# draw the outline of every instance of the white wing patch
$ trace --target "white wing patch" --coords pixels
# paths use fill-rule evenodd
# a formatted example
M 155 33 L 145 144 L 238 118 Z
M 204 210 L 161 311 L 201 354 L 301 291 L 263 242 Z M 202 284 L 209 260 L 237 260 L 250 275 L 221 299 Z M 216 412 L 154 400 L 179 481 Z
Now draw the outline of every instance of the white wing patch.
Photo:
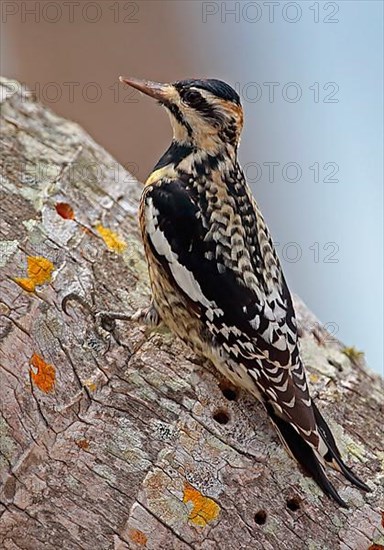
M 146 225 L 146 229 L 152 243 L 158 254 L 165 257 L 175 281 L 185 294 L 192 300 L 201 304 L 213 313 L 217 308 L 216 304 L 207 300 L 203 293 L 199 284 L 189 270 L 178 261 L 178 256 L 172 250 L 164 234 L 158 227 L 158 219 L 159 211 L 154 207 L 152 198 L 148 198 L 146 201 L 145 213 Z

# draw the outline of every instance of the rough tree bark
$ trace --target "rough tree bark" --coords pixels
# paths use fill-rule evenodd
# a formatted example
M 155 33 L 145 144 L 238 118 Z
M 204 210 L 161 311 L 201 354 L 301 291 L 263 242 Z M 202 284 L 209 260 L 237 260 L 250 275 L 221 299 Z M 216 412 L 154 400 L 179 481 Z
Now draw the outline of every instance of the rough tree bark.
M 111 342 L 110 349 L 94 329 L 90 315 L 77 305 L 66 316 L 60 307 L 62 297 L 72 290 L 94 298 L 97 309 L 132 310 L 149 302 L 147 271 L 135 218 L 141 186 L 78 126 L 58 117 L 20 89 L 17 83 L 3 79 L 0 87 L 2 94 L 2 159 L 0 245 L 0 373 L 1 377 L 0 458 L 1 472 L 0 547 L 8 550 L 73 549 L 202 549 L 318 549 L 367 550 L 384 544 L 381 524 L 383 451 L 381 378 L 366 369 L 362 356 L 329 336 L 298 298 L 295 302 L 302 331 L 301 343 L 312 391 L 334 431 L 346 460 L 374 491 L 364 495 L 337 476 L 332 478 L 351 509 L 342 509 L 326 498 L 311 480 L 303 476 L 281 446 L 261 407 L 248 395 L 228 386 L 209 365 L 202 365 L 183 344 L 164 331 L 145 336 L 143 328 L 132 323 L 119 323 L 121 343 Z

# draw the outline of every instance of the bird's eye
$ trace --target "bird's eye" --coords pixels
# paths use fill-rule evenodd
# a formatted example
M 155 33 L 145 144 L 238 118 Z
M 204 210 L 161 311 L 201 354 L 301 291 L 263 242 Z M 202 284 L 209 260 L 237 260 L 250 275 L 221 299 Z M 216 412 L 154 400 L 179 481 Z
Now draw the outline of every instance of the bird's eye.
M 183 98 L 184 102 L 185 102 L 192 106 L 198 105 L 201 102 L 202 98 L 201 94 L 198 92 L 193 90 L 189 90 L 184 93 Z

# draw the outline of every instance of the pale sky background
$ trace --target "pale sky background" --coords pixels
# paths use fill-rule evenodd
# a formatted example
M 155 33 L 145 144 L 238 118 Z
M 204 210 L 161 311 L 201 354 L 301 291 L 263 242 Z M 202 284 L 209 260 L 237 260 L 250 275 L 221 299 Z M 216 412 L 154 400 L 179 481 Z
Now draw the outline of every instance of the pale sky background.
M 372 368 L 383 374 L 383 188 L 382 155 L 383 146 L 382 73 L 382 2 L 338 2 L 324 10 L 325 4 L 319 3 L 319 24 L 313 24 L 314 12 L 309 9 L 313 3 L 300 2 L 301 19 L 293 24 L 284 20 L 281 1 L 274 14 L 274 23 L 269 23 L 266 13 L 258 23 L 236 22 L 234 15 L 222 13 L 206 16 L 207 24 L 190 24 L 184 36 L 199 56 L 198 65 L 206 76 L 215 66 L 215 74 L 231 82 L 239 82 L 245 96 L 246 121 L 240 156 L 243 163 L 257 163 L 262 167 L 261 178 L 251 186 L 262 208 L 275 240 L 282 244 L 278 247 L 291 288 L 298 293 L 322 321 L 336 327 L 337 335 L 348 345 L 364 350 Z M 269 182 L 268 166 L 263 167 L 263 162 L 280 162 L 275 171 L 273 183 Z M 320 22 L 337 7 L 341 9 L 331 19 L 339 19 L 338 24 Z M 299 164 L 303 176 L 296 182 L 297 173 L 294 166 L 283 171 L 284 164 L 292 162 Z M 262 84 L 276 81 L 274 102 L 270 103 L 268 93 L 272 86 Z M 251 179 L 257 179 L 260 172 L 251 164 L 248 172 Z M 319 163 L 319 183 L 314 182 L 315 162 Z M 292 9 L 285 14 L 292 19 L 300 15 Z M 249 10 L 249 19 L 256 18 L 257 12 Z M 179 4 L 181 21 L 187 17 Z M 323 182 L 327 176 L 340 181 Z M 301 94 L 301 98 L 294 103 L 286 99 L 294 99 Z M 297 84 L 283 89 L 289 81 Z M 318 104 L 313 100 L 319 89 Z M 324 99 L 338 101 L 325 104 Z M 289 261 L 301 254 L 297 262 Z M 190 6 L 192 22 L 194 8 Z M 335 163 L 323 169 L 325 163 Z M 318 250 L 318 262 L 313 261 Z M 196 41 L 195 26 L 199 31 Z M 332 176 L 335 167 L 339 172 Z
M 72 21 L 68 11 L 57 2 L 43 2 L 14 3 L 14 12 L 2 17 L 2 73 L 26 83 L 36 90 L 38 97 L 58 113 L 77 121 L 122 163 L 131 168 L 143 180 L 167 146 L 171 136 L 167 116 L 146 98 L 140 98 L 137 103 L 124 102 L 124 94 L 117 81 L 119 73 L 168 82 L 189 77 L 221 78 L 236 87 L 241 94 L 246 116 L 240 156 L 254 192 L 273 235 L 291 290 L 299 294 L 322 322 L 336 328 L 336 336 L 346 344 L 364 351 L 369 365 L 383 375 L 383 101 L 383 3 L 378 1 L 300 2 L 277 2 L 273 15 L 264 2 L 207 2 L 193 1 L 95 2 L 98 12 L 74 10 Z M 36 15 L 21 12 L 20 4 L 38 4 Z M 273 181 L 269 182 L 267 163 L 277 163 Z M 86 91 L 100 90 L 99 100 L 91 101 Z M 74 97 L 69 97 L 67 82 L 76 82 Z M 55 87 L 60 91 L 59 97 L 52 99 Z M 274 89 L 270 102 L 268 91 Z

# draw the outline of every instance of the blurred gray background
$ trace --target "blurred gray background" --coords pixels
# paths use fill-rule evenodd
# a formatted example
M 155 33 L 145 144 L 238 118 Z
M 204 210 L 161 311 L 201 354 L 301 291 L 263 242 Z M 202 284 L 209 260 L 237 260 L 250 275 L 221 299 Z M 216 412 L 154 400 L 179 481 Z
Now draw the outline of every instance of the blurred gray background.
M 4 75 L 22 81 L 34 90 L 39 99 L 58 113 L 79 122 L 100 143 L 140 179 L 144 180 L 169 143 L 171 132 L 166 114 L 149 99 L 131 95 L 117 82 L 120 74 L 170 82 L 189 77 L 214 77 L 226 80 L 240 92 L 246 116 L 240 155 L 246 174 L 271 230 L 291 288 L 300 295 L 328 328 L 347 345 L 364 351 L 371 367 L 383 374 L 383 217 L 382 155 L 383 145 L 382 106 L 383 78 L 383 3 L 378 1 L 292 2 L 108 1 L 4 1 L 1 5 L 1 70 Z

